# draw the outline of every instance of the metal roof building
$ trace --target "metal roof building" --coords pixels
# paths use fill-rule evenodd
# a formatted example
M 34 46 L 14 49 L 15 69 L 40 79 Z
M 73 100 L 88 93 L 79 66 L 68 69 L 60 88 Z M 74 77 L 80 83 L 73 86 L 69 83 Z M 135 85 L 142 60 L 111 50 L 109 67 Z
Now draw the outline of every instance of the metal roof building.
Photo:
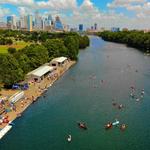
M 38 68 L 32 71 L 27 74 L 27 78 L 33 79 L 36 80 L 34 79 L 38 80 L 41 80 L 46 74 L 51 73 L 54 69 L 54 67 L 45 65 L 41 66 Z
M 59 58 L 55 58 L 51 61 L 57 61 L 55 62 L 61 63 L 65 61 L 66 60 L 68 59 L 65 57 L 57 57 Z
M 67 57 L 57 57 L 59 58 L 54 58 L 50 63 L 50 65 L 55 66 L 60 66 L 64 64 L 65 64 L 66 60 L 67 62 Z
M 54 68 L 50 66 L 42 66 L 34 70 L 27 74 L 27 75 L 31 75 L 31 74 L 36 76 L 41 77 L 47 73 L 54 70 Z

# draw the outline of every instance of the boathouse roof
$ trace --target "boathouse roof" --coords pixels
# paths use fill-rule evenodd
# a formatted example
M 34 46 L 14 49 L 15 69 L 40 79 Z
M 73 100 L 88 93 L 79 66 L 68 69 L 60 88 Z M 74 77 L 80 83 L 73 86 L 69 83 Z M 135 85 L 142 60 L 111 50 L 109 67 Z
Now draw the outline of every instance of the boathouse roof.
M 40 66 L 40 67 L 28 73 L 27 75 L 34 75 L 40 77 L 41 77 L 47 73 L 54 70 L 54 67 L 50 66 L 43 65 L 45 66 Z
M 51 61 L 54 62 L 56 62 L 61 63 L 65 61 L 66 59 L 67 61 L 67 57 L 57 57 L 59 58 L 55 58 Z

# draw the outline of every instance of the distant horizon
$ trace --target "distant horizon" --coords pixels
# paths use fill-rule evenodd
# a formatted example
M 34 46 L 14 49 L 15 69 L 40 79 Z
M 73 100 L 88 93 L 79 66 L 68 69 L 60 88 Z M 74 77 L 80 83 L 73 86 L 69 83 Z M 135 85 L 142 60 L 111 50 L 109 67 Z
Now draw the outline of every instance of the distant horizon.
M 0 22 L 6 22 L 6 17 L 11 15 L 15 15 L 18 19 L 21 15 L 22 16 L 30 14 L 34 15 L 34 14 L 37 10 L 43 17 L 49 14 L 50 14 L 54 17 L 58 15 L 61 18 L 62 22 L 70 26 L 70 27 L 74 27 L 78 28 L 78 24 L 83 24 L 85 29 L 90 27 L 95 23 L 97 23 L 99 29 L 103 27 L 107 29 L 113 27 L 125 28 L 132 29 L 150 29 L 150 0 L 104 0 L 101 2 L 98 0 L 1 0 L 0 3 Z

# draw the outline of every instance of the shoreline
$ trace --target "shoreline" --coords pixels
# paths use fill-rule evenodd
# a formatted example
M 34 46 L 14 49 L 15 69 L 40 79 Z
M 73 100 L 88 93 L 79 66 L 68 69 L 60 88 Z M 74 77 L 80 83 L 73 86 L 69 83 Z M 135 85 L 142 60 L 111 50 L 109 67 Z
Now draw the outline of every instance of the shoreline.
M 54 71 L 55 75 L 58 75 L 50 79 L 47 77 L 46 77 L 39 83 L 34 83 L 30 85 L 29 89 L 24 91 L 25 95 L 25 98 L 20 100 L 15 104 L 16 108 L 15 112 L 13 109 L 12 111 L 7 113 L 4 113 L 0 116 L 4 117 L 8 117 L 9 121 L 9 123 L 5 124 L 3 122 L 1 126 L 0 124 L 0 135 L 1 137 L 1 133 L 6 129 L 4 128 L 8 126 L 10 122 L 12 122 L 19 117 L 21 117 L 23 113 L 30 105 L 35 103 L 40 97 L 44 95 L 44 94 L 59 78 L 63 76 L 65 72 L 69 70 L 70 68 L 76 64 L 76 61 L 69 61 L 65 66 L 61 67 L 56 67 L 58 68 Z M 1 139 L 9 130 L 0 138 Z M 19 90 L 15 90 L 16 93 Z M 7 94 L 7 91 L 6 92 Z

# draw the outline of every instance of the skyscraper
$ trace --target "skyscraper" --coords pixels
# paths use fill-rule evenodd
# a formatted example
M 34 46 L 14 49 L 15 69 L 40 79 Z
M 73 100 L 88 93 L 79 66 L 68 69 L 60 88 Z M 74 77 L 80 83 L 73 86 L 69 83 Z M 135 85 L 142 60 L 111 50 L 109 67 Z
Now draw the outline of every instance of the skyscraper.
M 48 15 L 48 18 L 45 18 L 45 22 L 44 20 L 45 23 L 45 26 L 48 27 L 53 25 L 53 20 L 51 15 Z
M 16 23 L 15 16 L 7 16 L 7 27 L 10 29 L 15 29 L 16 25 Z
M 79 31 L 82 32 L 83 30 L 83 24 L 79 24 Z
M 55 30 L 63 30 L 63 25 L 59 17 L 60 16 L 57 16 L 55 21 L 54 26 Z
M 34 26 L 35 30 L 43 30 L 43 20 L 38 11 L 36 11 L 35 14 L 35 19 Z
M 20 29 L 27 29 L 27 16 L 22 16 L 20 19 Z
M 54 24 L 53 19 L 51 15 L 48 15 L 48 23 L 50 26 Z
M 32 19 L 32 15 L 28 15 L 27 18 L 27 25 L 28 31 L 33 31 Z
M 41 29 L 44 30 L 45 28 L 45 22 L 44 18 L 42 18 L 41 23 Z
M 94 30 L 97 30 L 97 23 L 95 23 L 94 26 Z

